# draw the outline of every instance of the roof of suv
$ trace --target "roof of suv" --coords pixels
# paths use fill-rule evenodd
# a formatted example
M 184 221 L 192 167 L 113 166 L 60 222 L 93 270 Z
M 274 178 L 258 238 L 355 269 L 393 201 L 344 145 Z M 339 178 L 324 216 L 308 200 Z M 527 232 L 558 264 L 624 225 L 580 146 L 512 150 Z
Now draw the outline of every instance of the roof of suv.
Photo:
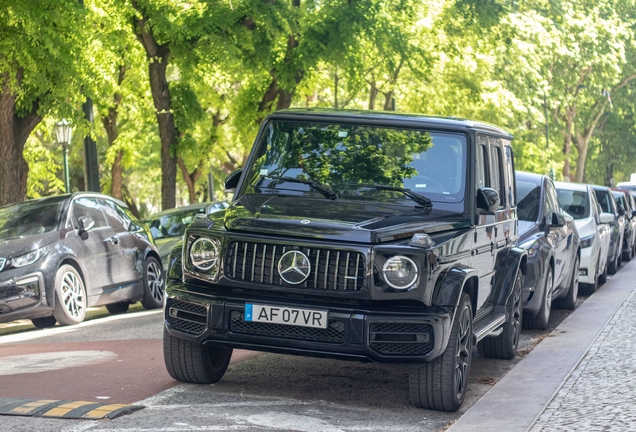
M 442 117 L 400 113 L 389 111 L 357 110 L 321 108 L 293 108 L 274 112 L 267 118 L 285 119 L 305 119 L 310 118 L 317 120 L 335 119 L 346 122 L 359 121 L 401 124 L 399 125 L 445 129 L 453 129 L 478 130 L 493 135 L 497 135 L 507 139 L 512 139 L 512 135 L 499 127 L 487 123 L 455 117 Z

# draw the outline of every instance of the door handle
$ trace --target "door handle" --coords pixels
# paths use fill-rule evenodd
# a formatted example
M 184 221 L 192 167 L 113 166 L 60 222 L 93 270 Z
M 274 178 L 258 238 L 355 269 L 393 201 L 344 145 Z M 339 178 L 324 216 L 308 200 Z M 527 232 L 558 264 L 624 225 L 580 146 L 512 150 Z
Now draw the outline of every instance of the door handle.
M 114 244 L 118 244 L 119 241 L 117 237 L 112 237 L 108 239 Z

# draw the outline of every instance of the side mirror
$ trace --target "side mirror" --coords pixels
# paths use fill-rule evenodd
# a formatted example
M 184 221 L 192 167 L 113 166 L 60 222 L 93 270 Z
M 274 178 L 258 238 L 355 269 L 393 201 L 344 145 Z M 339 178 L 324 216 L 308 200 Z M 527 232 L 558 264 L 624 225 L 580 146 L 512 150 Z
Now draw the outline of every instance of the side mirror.
M 600 222 L 603 224 L 608 224 L 613 222 L 615 218 L 615 217 L 613 214 L 609 213 L 601 213 L 600 216 Z
M 478 188 L 477 192 L 476 201 L 477 209 L 487 214 L 494 214 L 499 207 L 499 196 L 497 191 L 488 187 Z
M 632 210 L 631 215 L 633 216 L 631 217 L 636 217 L 636 210 Z
M 225 178 L 224 183 L 225 192 L 231 193 L 235 192 L 235 190 L 238 184 L 240 178 L 242 174 L 242 169 L 237 169 L 231 173 Z
M 94 227 L 95 223 L 91 217 L 86 216 L 82 216 L 78 218 L 78 220 L 80 232 L 87 232 Z
M 552 214 L 552 218 L 551 222 L 549 226 L 554 227 L 562 227 L 566 225 L 566 221 L 563 215 L 557 212 L 553 212 Z
M 619 216 L 623 216 L 627 213 L 626 212 L 622 205 L 618 205 L 617 210 Z

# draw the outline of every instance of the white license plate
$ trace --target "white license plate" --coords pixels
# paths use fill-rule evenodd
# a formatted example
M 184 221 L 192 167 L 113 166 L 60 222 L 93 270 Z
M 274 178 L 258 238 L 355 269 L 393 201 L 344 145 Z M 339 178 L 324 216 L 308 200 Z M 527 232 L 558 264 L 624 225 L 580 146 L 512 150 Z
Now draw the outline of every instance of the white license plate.
M 244 320 L 250 322 L 259 322 L 301 326 L 326 329 L 328 324 L 328 311 L 275 306 L 252 304 L 245 304 Z

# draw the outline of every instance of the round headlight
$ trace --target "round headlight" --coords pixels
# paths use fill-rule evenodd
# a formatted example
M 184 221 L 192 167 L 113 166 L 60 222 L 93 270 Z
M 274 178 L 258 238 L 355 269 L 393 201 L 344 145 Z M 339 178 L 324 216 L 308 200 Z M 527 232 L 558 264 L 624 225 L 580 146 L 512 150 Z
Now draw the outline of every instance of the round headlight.
M 206 237 L 200 237 L 192 243 L 190 250 L 190 260 L 193 266 L 199 270 L 207 271 L 213 268 L 217 263 L 219 255 L 219 250 L 217 245 L 210 239 Z
M 382 269 L 383 278 L 390 287 L 397 289 L 409 289 L 415 282 L 418 275 L 418 270 L 417 266 L 413 260 L 404 256 L 394 256 L 386 261 Z

